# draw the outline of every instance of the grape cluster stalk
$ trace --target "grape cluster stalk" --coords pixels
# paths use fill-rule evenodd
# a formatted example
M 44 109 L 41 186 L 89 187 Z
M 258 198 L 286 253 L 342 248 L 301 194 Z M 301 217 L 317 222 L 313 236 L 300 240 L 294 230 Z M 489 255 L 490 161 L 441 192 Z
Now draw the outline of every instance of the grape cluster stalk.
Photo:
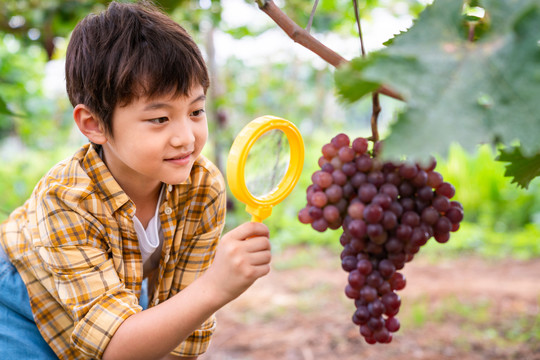
M 448 242 L 451 232 L 456 232 L 463 217 L 463 207 L 459 202 L 450 200 L 455 194 L 454 185 L 444 181 L 442 174 L 434 170 L 437 162 L 433 157 L 426 165 L 409 162 L 383 162 L 378 157 L 383 143 L 377 141 L 371 146 L 368 140 L 360 137 L 351 142 L 346 134 L 340 133 L 322 147 L 322 155 L 319 159 L 320 170 L 315 171 L 311 178 L 313 183 L 306 189 L 307 205 L 297 213 L 301 223 L 309 224 L 319 232 L 342 229 L 340 240 L 343 250 L 341 254 L 342 267 L 348 274 L 348 283 L 345 289 L 345 295 L 354 300 L 356 309 L 352 317 L 353 323 L 359 326 L 360 333 L 368 344 L 392 342 L 392 334 L 400 329 L 400 321 L 396 318 L 402 301 L 397 292 L 406 286 L 406 278 L 400 271 L 432 237 L 439 243 Z

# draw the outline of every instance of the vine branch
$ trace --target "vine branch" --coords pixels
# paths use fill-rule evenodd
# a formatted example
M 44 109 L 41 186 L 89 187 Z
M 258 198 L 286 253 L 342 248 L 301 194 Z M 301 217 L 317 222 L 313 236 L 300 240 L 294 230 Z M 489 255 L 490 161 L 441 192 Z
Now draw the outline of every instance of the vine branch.
M 329 48 L 313 37 L 309 32 L 298 25 L 284 13 L 281 10 L 272 0 L 255 0 L 261 10 L 267 14 L 293 41 L 303 46 L 319 56 L 329 64 L 337 68 L 348 61 L 340 55 Z M 389 88 L 383 85 L 376 91 L 379 93 L 400 100 L 404 100 L 400 94 Z

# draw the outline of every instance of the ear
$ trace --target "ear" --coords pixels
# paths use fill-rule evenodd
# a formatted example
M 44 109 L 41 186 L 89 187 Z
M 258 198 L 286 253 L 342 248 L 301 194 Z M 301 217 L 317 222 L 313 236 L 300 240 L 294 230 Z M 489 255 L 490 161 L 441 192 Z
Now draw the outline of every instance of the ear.
M 86 136 L 90 141 L 96 144 L 103 144 L 107 142 L 107 137 L 102 125 L 98 119 L 92 112 L 88 107 L 82 104 L 77 104 L 73 111 L 73 116 L 76 123 L 78 127 L 82 134 Z

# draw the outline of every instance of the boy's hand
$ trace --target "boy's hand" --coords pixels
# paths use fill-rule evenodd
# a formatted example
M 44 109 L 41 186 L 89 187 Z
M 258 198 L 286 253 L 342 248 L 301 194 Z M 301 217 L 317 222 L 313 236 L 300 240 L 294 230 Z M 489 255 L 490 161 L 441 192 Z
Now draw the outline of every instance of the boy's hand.
M 259 278 L 267 274 L 270 270 L 270 264 L 271 256 L 268 227 L 261 223 L 249 222 L 239 226 L 222 236 L 217 248 L 215 258 L 213 263 L 206 273 L 205 276 L 212 280 L 212 284 L 216 287 L 218 294 L 224 296 L 222 300 L 226 303 L 237 297 L 242 293 Z

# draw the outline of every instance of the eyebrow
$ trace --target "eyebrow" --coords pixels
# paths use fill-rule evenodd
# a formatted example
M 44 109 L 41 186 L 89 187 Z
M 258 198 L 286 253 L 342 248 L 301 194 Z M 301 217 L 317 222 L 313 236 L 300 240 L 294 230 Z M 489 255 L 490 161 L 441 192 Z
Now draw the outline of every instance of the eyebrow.
M 144 107 L 143 109 L 144 111 L 160 109 L 167 108 L 172 108 L 172 107 L 169 103 L 157 102 L 152 102 Z M 201 95 L 191 101 L 189 105 L 191 105 L 199 101 L 203 101 L 206 100 L 206 95 L 202 94 Z

